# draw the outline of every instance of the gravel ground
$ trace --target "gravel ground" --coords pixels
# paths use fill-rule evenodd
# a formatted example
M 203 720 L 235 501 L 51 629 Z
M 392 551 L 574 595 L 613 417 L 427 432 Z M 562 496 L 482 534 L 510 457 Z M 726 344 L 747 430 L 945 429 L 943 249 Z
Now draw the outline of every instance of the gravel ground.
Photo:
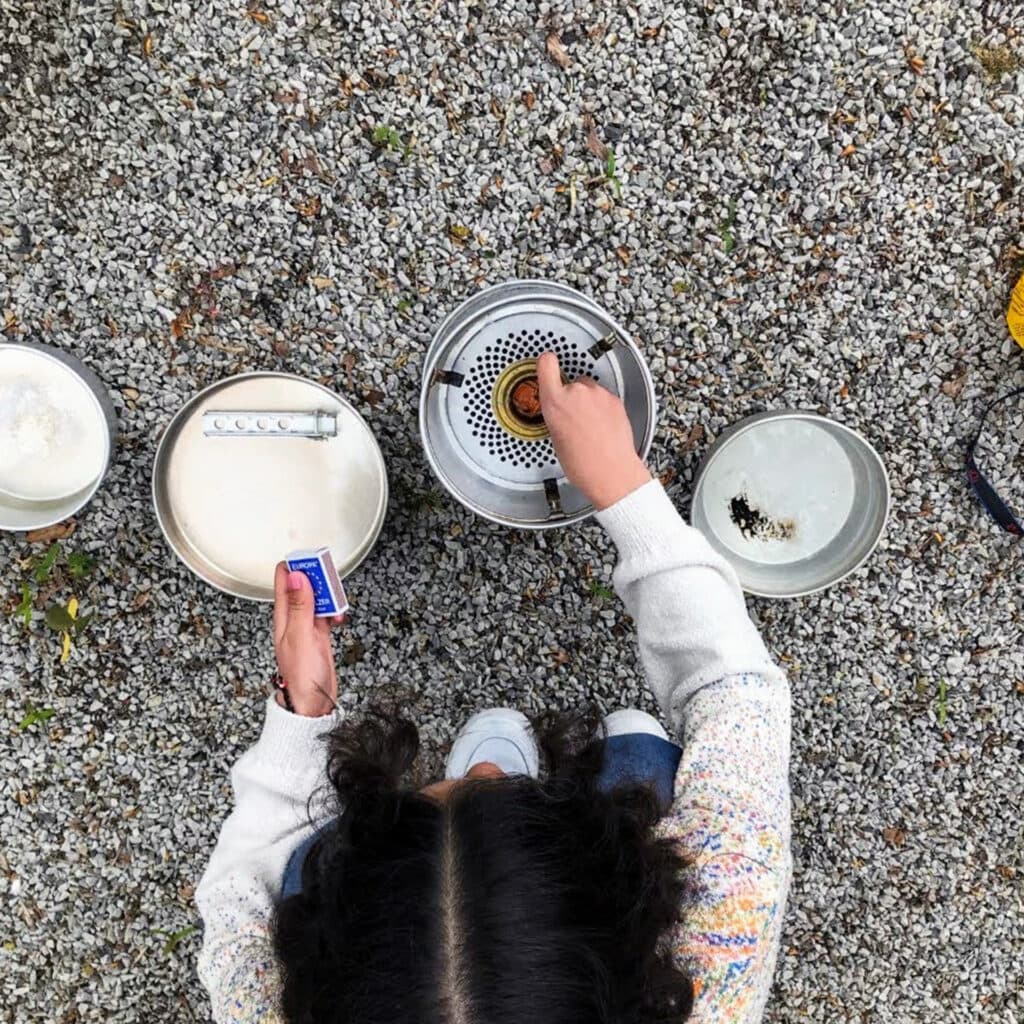
M 1021 788 L 1024 682 L 1019 595 L 1023 549 L 988 521 L 962 485 L 960 457 L 985 399 L 1024 379 L 1024 354 L 1009 340 L 1002 315 L 1024 254 L 1024 20 L 1016 0 L 581 4 L 301 4 L 127 3 L 0 0 L 0 296 L 7 336 L 41 340 L 77 353 L 105 379 L 120 413 L 116 464 L 64 548 L 91 553 L 98 566 L 84 583 L 51 576 L 28 631 L 13 614 L 28 559 L 45 547 L 4 534 L 0 670 L 4 715 L 0 1020 L 57 1022 L 207 1020 L 208 1007 L 193 970 L 199 932 L 173 935 L 198 923 L 192 894 L 229 804 L 228 767 L 255 738 L 271 659 L 267 609 L 226 598 L 191 576 L 165 545 L 149 505 L 149 467 L 162 426 L 196 389 L 242 369 L 283 369 L 325 380 L 357 402 L 384 447 L 395 493 L 374 558 L 350 581 L 357 613 L 341 644 L 345 698 L 356 705 L 385 692 L 403 696 L 423 724 L 434 762 L 462 719 L 481 705 L 649 704 L 622 607 L 585 583 L 610 580 L 614 552 L 594 525 L 540 537 L 493 528 L 438 493 L 417 444 L 416 395 L 425 346 L 441 317 L 480 285 L 532 275 L 581 287 L 629 325 L 655 371 L 661 410 L 652 461 L 683 510 L 700 456 L 726 425 L 761 408 L 814 407 L 866 433 L 886 456 L 895 493 L 889 531 L 869 566 L 823 595 L 750 607 L 794 684 L 793 771 L 796 873 L 768 1022 L 1019 1021 L 1024 1017 Z M 96 618 L 65 666 L 40 608 L 73 592 Z M 1022 406 L 1007 408 L 988 448 L 1022 505 Z M 617 184 L 609 181 L 600 145 L 614 147 Z M 23 725 L 27 705 L 55 711 L 50 719 Z

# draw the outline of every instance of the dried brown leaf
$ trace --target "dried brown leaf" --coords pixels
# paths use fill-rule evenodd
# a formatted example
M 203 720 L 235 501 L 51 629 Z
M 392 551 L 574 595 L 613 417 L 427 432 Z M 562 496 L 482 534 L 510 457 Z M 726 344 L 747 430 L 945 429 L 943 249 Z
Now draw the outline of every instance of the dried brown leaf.
M 152 55 L 154 44 L 152 35 L 148 34 L 143 38 L 142 48 L 144 56 L 148 57 Z
M 356 355 L 352 352 L 346 352 L 341 359 L 341 364 L 346 373 L 351 374 L 356 364 Z
M 193 325 L 191 318 L 191 310 L 185 310 L 178 314 L 171 322 L 170 329 L 173 338 L 178 339 L 182 337 Z
M 132 611 L 139 611 L 148 603 L 151 597 L 151 590 L 146 589 L 138 592 L 132 602 L 131 607 Z
M 25 539 L 30 543 L 47 542 L 67 538 L 73 534 L 77 527 L 77 521 L 72 518 L 51 526 L 28 532 Z
M 567 70 L 571 65 L 571 59 L 560 39 L 556 33 L 552 33 L 547 36 L 546 45 L 547 51 L 549 55 L 563 70 Z
M 968 375 L 966 372 L 956 376 L 952 377 L 942 383 L 941 390 L 943 394 L 954 399 L 958 397 L 966 385 Z
M 356 664 L 362 661 L 366 653 L 366 649 L 364 645 L 357 640 L 351 645 L 346 648 L 342 657 L 343 665 L 350 666 Z
M 522 94 L 522 100 L 528 111 L 529 110 L 533 110 L 535 105 L 536 99 L 534 93 L 529 91 Z
M 584 114 L 583 122 L 587 135 L 587 145 L 589 150 L 603 162 L 607 161 L 609 149 L 598 136 L 593 118 L 588 112 Z
M 856 151 L 856 147 L 853 143 L 844 148 L 841 152 L 841 157 L 846 158 L 852 156 Z
M 310 279 L 316 288 L 321 290 L 333 287 L 334 283 L 333 279 L 325 276 L 315 276 Z
M 385 397 L 384 393 L 378 389 L 372 389 L 365 394 L 365 400 L 370 407 L 375 407 L 381 403 Z
M 663 487 L 667 487 L 673 482 L 677 475 L 677 470 L 673 467 L 669 467 L 660 474 L 659 475 L 659 480 Z
M 895 847 L 902 847 L 906 840 L 906 834 L 902 829 L 895 827 L 887 827 L 882 830 L 883 839 L 889 844 Z
M 277 339 L 272 344 L 272 348 L 276 355 L 281 358 L 287 357 L 290 351 L 290 346 L 287 340 L 283 339 Z
M 705 433 L 704 428 L 701 423 L 695 423 L 691 428 L 685 442 L 682 447 L 682 451 L 690 451 L 696 448 L 704 437 Z
M 625 246 L 619 245 L 615 251 L 619 259 L 624 266 L 628 266 L 631 258 L 630 250 Z

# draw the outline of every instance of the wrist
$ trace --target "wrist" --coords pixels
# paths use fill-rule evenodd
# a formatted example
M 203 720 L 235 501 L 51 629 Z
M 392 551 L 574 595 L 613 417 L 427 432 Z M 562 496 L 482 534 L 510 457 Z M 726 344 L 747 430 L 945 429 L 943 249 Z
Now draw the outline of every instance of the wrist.
M 616 470 L 590 489 L 587 495 L 596 511 L 600 512 L 610 507 L 650 481 L 652 476 L 645 463 L 638 456 Z

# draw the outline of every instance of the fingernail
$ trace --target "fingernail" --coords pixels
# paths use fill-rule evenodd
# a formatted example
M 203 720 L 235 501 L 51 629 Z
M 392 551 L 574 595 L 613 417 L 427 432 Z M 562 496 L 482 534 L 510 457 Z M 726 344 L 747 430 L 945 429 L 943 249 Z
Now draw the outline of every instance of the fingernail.
M 288 591 L 297 591 L 301 589 L 303 584 L 303 574 L 299 572 L 294 571 L 289 572 L 286 586 Z

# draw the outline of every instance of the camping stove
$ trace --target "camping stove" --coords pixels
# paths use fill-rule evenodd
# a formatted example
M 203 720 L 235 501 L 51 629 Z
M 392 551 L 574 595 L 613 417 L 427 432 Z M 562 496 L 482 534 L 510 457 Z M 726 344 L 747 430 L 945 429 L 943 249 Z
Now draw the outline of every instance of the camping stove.
M 435 474 L 453 496 L 471 510 L 501 525 L 540 530 L 579 521 L 594 511 L 585 496 L 565 479 L 540 411 L 536 375 L 536 358 L 549 349 L 557 354 L 566 381 L 588 376 L 624 400 L 638 454 L 646 458 L 653 436 L 655 413 L 653 386 L 643 357 L 621 326 L 591 300 L 567 286 L 528 279 L 492 286 L 466 301 L 445 319 L 432 341 L 426 357 L 420 403 L 420 429 L 425 452 Z

